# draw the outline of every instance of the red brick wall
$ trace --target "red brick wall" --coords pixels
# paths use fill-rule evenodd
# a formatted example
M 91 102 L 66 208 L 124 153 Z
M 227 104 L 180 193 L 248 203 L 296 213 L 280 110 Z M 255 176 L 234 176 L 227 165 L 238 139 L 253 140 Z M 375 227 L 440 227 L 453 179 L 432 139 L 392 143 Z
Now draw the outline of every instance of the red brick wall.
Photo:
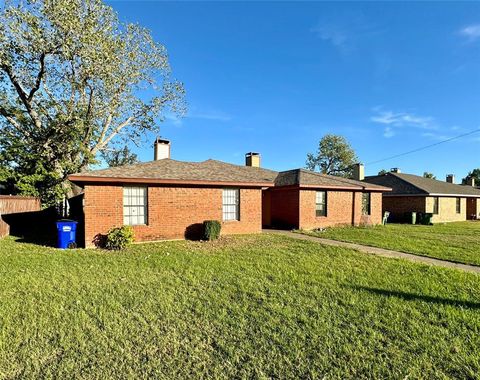
M 381 224 L 383 220 L 383 197 L 382 193 L 374 192 L 372 192 L 371 195 L 371 216 L 370 214 L 371 219 L 370 220 L 372 224 Z
M 274 227 L 285 228 L 299 228 L 310 229 L 338 225 L 358 225 L 362 223 L 381 224 L 383 215 L 382 208 L 382 193 L 371 193 L 371 214 L 369 218 L 362 217 L 362 211 L 361 206 L 362 192 L 340 191 L 327 191 L 327 217 L 316 217 L 315 212 L 315 196 L 316 190 L 309 190 L 294 188 L 289 189 L 271 189 L 266 191 L 270 193 L 271 209 L 271 225 Z
M 118 227 L 123 225 L 123 216 L 122 212 L 123 204 L 123 194 L 122 187 L 118 186 L 85 186 L 84 191 L 84 203 L 85 245 L 87 247 L 92 246 L 95 236 L 105 234 L 111 227 Z
M 209 219 L 222 220 L 222 188 L 169 187 L 153 186 L 148 188 L 148 225 L 134 226 L 136 241 L 143 241 L 165 239 L 184 238 L 188 230 L 196 234 L 200 224 Z M 84 212 L 85 216 L 85 238 L 86 246 L 92 246 L 96 234 L 106 234 L 111 227 L 123 226 L 123 186 L 85 186 Z M 261 232 L 261 189 L 240 189 L 240 221 L 223 222 L 222 227 L 222 233 L 228 234 Z
M 282 188 L 276 189 L 275 188 L 267 190 L 271 195 L 271 226 L 281 228 L 298 228 L 299 220 L 299 189 L 294 189 Z
M 323 227 L 343 225 L 376 224 L 380 224 L 382 220 L 382 193 L 371 193 L 371 212 L 370 216 L 362 216 L 362 192 L 340 191 L 327 191 L 327 216 L 321 217 L 316 217 L 315 210 L 315 196 L 316 190 L 300 190 L 300 220 L 299 227 L 305 229 L 310 229 Z
M 271 208 L 271 191 L 262 191 L 262 226 L 267 227 L 271 226 L 271 213 L 272 215 Z

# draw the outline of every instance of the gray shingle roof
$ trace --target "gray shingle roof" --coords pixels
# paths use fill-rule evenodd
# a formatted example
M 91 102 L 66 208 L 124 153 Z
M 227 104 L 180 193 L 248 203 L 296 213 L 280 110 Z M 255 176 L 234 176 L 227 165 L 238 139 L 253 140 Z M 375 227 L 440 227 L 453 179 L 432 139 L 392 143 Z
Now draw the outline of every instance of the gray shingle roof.
M 465 196 L 480 197 L 480 190 L 470 186 L 453 184 L 410 174 L 400 173 L 386 173 L 388 174 L 378 176 L 366 177 L 365 181 L 375 184 L 386 186 L 392 188 L 392 192 L 388 195 L 434 195 L 457 196 Z
M 381 186 L 340 177 L 322 174 L 304 169 L 295 169 L 293 170 L 285 171 L 279 173 L 275 181 L 275 186 L 289 186 L 293 185 L 308 186 L 342 187 L 349 188 L 366 188 L 380 190 L 388 190 Z
M 107 182 L 141 182 L 146 183 L 150 182 L 173 183 L 200 183 L 251 184 L 257 186 L 302 186 L 352 189 L 361 190 L 367 188 L 375 191 L 385 191 L 390 190 L 383 187 L 334 176 L 320 174 L 303 169 L 297 169 L 281 172 L 255 167 L 236 165 L 210 159 L 202 162 L 186 162 L 168 159 L 147 162 L 74 174 L 68 177 L 72 182 L 81 183 L 102 181 Z
M 278 173 L 271 170 L 260 168 L 236 165 L 214 160 L 208 160 L 201 162 L 186 162 L 169 159 L 160 160 L 99 170 L 90 171 L 82 173 L 78 173 L 70 176 L 75 183 L 75 177 L 106 178 L 145 179 L 187 181 L 229 182 L 236 183 L 273 183 Z

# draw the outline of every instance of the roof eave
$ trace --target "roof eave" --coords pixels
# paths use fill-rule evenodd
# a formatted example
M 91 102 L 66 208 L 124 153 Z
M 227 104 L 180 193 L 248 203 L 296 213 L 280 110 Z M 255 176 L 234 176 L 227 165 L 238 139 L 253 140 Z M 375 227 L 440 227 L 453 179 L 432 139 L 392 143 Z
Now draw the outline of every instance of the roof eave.
M 303 189 L 325 189 L 329 190 L 362 191 L 385 192 L 393 191 L 389 188 L 377 187 L 372 187 L 350 186 L 344 186 L 328 185 L 302 184 L 298 185 L 297 183 L 292 185 L 274 185 L 274 189 L 294 188 Z
M 252 187 L 267 187 L 274 186 L 274 182 L 260 182 L 238 181 L 218 181 L 196 180 L 165 179 L 153 178 L 122 177 L 103 177 L 95 176 L 75 175 L 71 175 L 67 178 L 72 182 L 78 185 L 108 183 L 112 183 L 117 184 L 124 183 L 170 185 L 193 185 L 216 186 L 229 186 Z
M 392 194 L 388 194 L 385 196 L 394 197 L 430 197 L 428 196 L 437 197 L 451 197 L 470 198 L 480 198 L 480 193 L 479 195 L 467 194 L 455 194 L 433 193 L 394 193 Z

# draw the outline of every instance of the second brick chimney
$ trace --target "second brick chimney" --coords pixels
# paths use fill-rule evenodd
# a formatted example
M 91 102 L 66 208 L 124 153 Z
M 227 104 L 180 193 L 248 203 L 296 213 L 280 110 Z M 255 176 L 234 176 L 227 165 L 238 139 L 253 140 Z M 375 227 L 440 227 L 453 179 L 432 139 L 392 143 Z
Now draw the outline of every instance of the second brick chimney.
M 154 160 L 170 159 L 170 141 L 168 140 L 157 137 L 154 143 Z
M 451 183 L 454 184 L 455 182 L 455 175 L 453 174 L 448 174 L 446 177 L 446 181 L 447 183 Z
M 255 167 L 260 167 L 260 154 L 256 152 L 247 152 L 245 156 L 245 164 L 246 166 Z

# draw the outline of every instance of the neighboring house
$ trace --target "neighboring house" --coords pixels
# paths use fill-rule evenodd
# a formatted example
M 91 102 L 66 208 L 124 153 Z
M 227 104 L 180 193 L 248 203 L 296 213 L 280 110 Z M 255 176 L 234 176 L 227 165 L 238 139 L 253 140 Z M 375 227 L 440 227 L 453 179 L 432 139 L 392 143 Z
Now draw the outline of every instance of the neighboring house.
M 392 172 L 382 175 L 366 177 L 364 181 L 374 184 L 391 187 L 392 191 L 383 195 L 383 210 L 391 212 L 391 219 L 395 221 L 399 221 L 403 219 L 406 213 L 416 212 L 433 214 L 432 223 L 445 222 L 462 221 L 479 218 L 480 214 L 479 201 L 480 195 L 480 191 L 472 186 L 454 184 L 455 180 L 454 175 L 448 175 L 445 182 L 414 175 L 401 173 L 398 169 Z
M 260 156 L 256 153 L 247 153 L 245 167 L 213 160 L 201 162 L 183 162 L 170 159 L 170 142 L 158 139 L 155 143 L 155 161 L 70 175 L 69 180 L 84 189 L 83 209 L 84 237 L 86 247 L 91 246 L 111 228 L 123 225 L 133 225 L 137 241 L 198 237 L 201 232 L 202 223 L 206 220 L 221 220 L 223 234 L 250 233 L 261 232 L 262 227 L 312 228 L 343 224 L 380 224 L 382 219 L 381 192 L 390 190 L 383 187 L 307 171 L 302 169 L 280 172 L 260 168 Z

